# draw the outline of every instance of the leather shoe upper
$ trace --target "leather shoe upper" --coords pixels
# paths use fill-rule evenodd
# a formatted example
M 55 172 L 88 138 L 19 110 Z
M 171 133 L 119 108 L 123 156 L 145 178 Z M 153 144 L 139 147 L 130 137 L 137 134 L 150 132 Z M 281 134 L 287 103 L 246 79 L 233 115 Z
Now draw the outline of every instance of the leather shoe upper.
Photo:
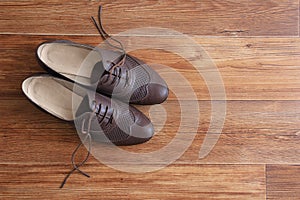
M 58 41 L 42 43 L 37 50 L 37 57 L 39 62 L 47 71 L 81 84 L 95 89 L 99 92 L 111 96 L 113 96 L 126 102 L 138 104 L 156 104 L 161 103 L 167 99 L 168 95 L 168 88 L 166 82 L 162 79 L 158 73 L 154 71 L 151 67 L 140 60 L 128 54 L 123 55 L 115 51 L 76 43 L 64 40 L 60 40 Z M 119 65 L 115 65 L 122 60 L 124 61 Z M 84 78 L 89 81 L 80 81 Z

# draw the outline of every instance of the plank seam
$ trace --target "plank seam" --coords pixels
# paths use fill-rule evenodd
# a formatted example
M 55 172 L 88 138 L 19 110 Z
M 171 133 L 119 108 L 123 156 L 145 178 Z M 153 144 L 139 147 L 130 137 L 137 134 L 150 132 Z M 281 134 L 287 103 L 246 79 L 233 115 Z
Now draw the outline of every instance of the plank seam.
M 193 38 L 237 38 L 267 38 L 265 39 L 271 38 L 269 39 L 276 38 L 298 38 L 300 33 L 299 30 L 299 25 L 298 28 L 298 35 L 294 35 L 274 36 L 232 36 L 222 36 L 202 35 L 192 35 L 185 34 Z M 67 34 L 59 33 L 23 33 L 5 32 L 1 32 L 0 35 L 11 35 L 38 36 L 99 36 L 99 38 L 100 38 L 99 34 L 75 34 L 71 33 Z M 170 37 L 173 35 L 135 35 L 131 34 L 131 35 L 122 34 L 122 36 L 129 36 L 152 37 Z M 119 34 L 111 34 L 111 36 L 115 36 Z M 175 35 L 174 35 L 174 37 L 179 37 Z

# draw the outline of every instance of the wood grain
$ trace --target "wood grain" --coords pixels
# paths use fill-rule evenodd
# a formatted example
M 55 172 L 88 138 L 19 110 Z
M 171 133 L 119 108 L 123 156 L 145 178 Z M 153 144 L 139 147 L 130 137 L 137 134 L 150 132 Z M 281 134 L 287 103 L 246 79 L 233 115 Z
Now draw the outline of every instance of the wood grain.
M 0 4 L 0 163 L 0 199 L 208 199 L 300 199 L 299 157 L 300 148 L 300 109 L 300 75 L 299 0 L 243 0 L 239 1 L 227 0 L 176 1 L 166 0 L 119 0 L 115 1 L 67 0 L 18 0 L 14 1 L 2 0 Z M 108 32 L 115 35 L 126 30 L 147 27 L 162 27 L 176 30 L 188 35 L 203 49 L 195 56 L 193 48 L 175 34 L 166 35 L 167 31 L 158 31 L 158 36 L 153 37 L 153 32 L 137 32 L 133 37 L 128 33 L 120 38 L 127 46 L 134 45 L 143 48 L 130 53 L 151 64 L 155 63 L 168 66 L 175 71 L 166 75 L 173 77 L 177 72 L 187 79 L 196 95 L 197 99 L 185 93 L 189 87 L 181 82 L 168 81 L 171 91 L 168 99 L 163 105 L 137 107 L 150 117 L 155 126 L 156 134 L 148 143 L 121 148 L 127 151 L 139 153 L 150 152 L 164 147 L 175 137 L 181 118 L 182 112 L 190 113 L 196 108 L 192 106 L 180 111 L 180 102 L 192 105 L 198 104 L 200 109 L 197 134 L 192 144 L 182 156 L 172 164 L 158 171 L 139 174 L 121 172 L 107 167 L 91 157 L 88 162 L 82 169 L 91 175 L 90 180 L 76 173 L 72 176 L 63 190 L 58 189 L 63 178 L 71 168 L 70 159 L 71 154 L 80 141 L 72 124 L 64 122 L 42 111 L 29 102 L 21 92 L 21 83 L 27 76 L 45 71 L 38 66 L 35 57 L 35 50 L 38 44 L 47 40 L 68 39 L 76 42 L 97 45 L 102 41 L 89 19 L 91 15 L 96 16 L 99 3 L 103 5 L 103 23 Z M 199 151 L 210 124 L 211 116 L 211 98 L 203 75 L 211 73 L 213 69 L 206 61 L 213 61 L 222 76 L 226 93 L 227 107 L 226 118 L 222 133 L 212 152 L 203 159 L 199 159 Z M 202 64 L 201 74 L 185 59 L 167 50 L 177 45 L 182 47 L 187 54 Z M 181 134 L 190 134 L 195 124 L 185 123 Z M 87 151 L 82 149 L 78 152 L 77 159 L 83 159 Z M 165 48 L 157 49 L 149 47 L 158 42 Z M 150 65 L 155 69 L 162 74 L 162 66 Z M 216 100 L 224 100 L 224 96 L 216 92 Z M 213 83 L 212 88 L 220 88 L 220 83 Z M 98 144 L 103 147 L 104 152 L 110 149 L 106 145 Z M 131 163 L 141 168 L 146 166 L 136 163 Z M 188 122 L 195 117 L 187 115 Z M 204 52 L 208 53 L 212 60 L 208 59 Z M 178 94 L 182 94 L 185 98 L 177 98 Z M 224 104 L 224 101 L 214 101 L 218 104 Z M 150 165 L 155 167 L 159 162 L 154 162 Z
M 227 114 L 223 130 L 219 140 L 211 153 L 205 159 L 199 159 L 199 151 L 209 126 L 210 120 L 210 101 L 199 101 L 200 113 L 199 129 L 194 141 L 187 151 L 176 163 L 185 164 L 198 164 L 202 163 L 217 164 L 260 164 L 265 163 L 274 164 L 278 163 L 285 164 L 299 164 L 300 127 L 299 110 L 294 108 L 299 107 L 300 101 L 227 101 Z M 0 135 L 2 139 L 0 142 L 3 154 L 0 158 L 2 163 L 16 162 L 21 163 L 25 160 L 30 161 L 35 163 L 48 161 L 48 159 L 63 163 L 68 159 L 79 141 L 76 131 L 70 123 L 67 123 L 53 117 L 47 113 L 42 112 L 28 101 L 25 97 L 21 100 L 0 100 L 0 115 L 5 117 L 0 119 L 0 124 L 2 124 Z M 150 112 L 151 120 L 156 128 L 156 135 L 148 142 L 141 145 L 122 148 L 126 150 L 134 152 L 151 152 L 166 146 L 176 136 L 181 120 L 180 112 L 185 112 L 190 113 L 192 108 L 181 111 L 178 102 L 174 101 L 168 101 L 160 106 L 138 106 L 138 108 L 147 114 Z M 190 134 L 193 129 L 191 124 L 183 124 L 183 134 Z M 164 112 L 168 113 L 164 119 Z M 25 152 L 21 157 L 20 152 Z M 192 106 L 194 102 L 189 102 Z
M 300 55 L 300 38 L 198 38 L 196 40 L 210 56 L 218 69 L 223 79 L 227 100 L 300 100 L 300 62 L 298 58 Z M 38 66 L 35 57 L 35 50 L 38 44 L 46 40 L 61 39 L 69 39 L 77 42 L 95 45 L 102 41 L 98 37 L 80 36 L 31 36 L 9 35 L 2 35 L 0 39 L 2 45 L 0 47 L 0 55 L 2 59 L 0 87 L 1 85 L 1 99 L 6 98 L 16 98 L 21 95 L 20 86 L 22 81 L 31 74 L 45 71 Z M 168 66 L 176 71 L 165 75 L 172 78 L 172 73 L 177 72 L 184 76 L 200 100 L 210 100 L 210 96 L 205 81 L 200 75 L 209 72 L 210 68 L 202 68 L 199 73 L 191 64 L 184 59 L 172 53 L 153 49 L 147 49 L 139 51 L 133 51 L 132 54 L 144 60 L 149 63 L 155 63 Z M 176 88 L 179 93 L 183 94 L 189 86 L 180 82 L 168 81 L 170 89 Z M 217 92 L 215 99 L 223 99 L 223 96 Z M 212 87 L 221 87 L 222 85 L 215 83 Z M 175 95 L 170 95 L 169 99 L 175 99 Z M 186 94 L 186 99 L 191 98 Z M 159 72 L 160 68 L 154 68 Z M 136 38 L 137 43 L 140 38 Z M 149 38 L 150 42 L 154 39 Z
M 21 198 L 30 199 L 60 199 L 64 198 L 77 199 L 89 199 L 93 198 L 100 199 L 168 199 L 216 199 L 220 198 L 225 199 L 262 199 L 265 195 L 265 186 L 264 165 L 253 165 L 249 166 L 239 165 L 227 165 L 223 166 L 215 165 L 172 165 L 162 170 L 145 174 L 132 174 L 119 172 L 99 164 L 89 164 L 82 168 L 92 176 L 89 179 L 79 174 L 74 174 L 69 180 L 68 184 L 61 190 L 58 188 L 69 166 L 50 163 L 42 163 L 38 164 L 0 164 L 0 186 L 1 190 L 0 197 L 7 199 L 17 199 Z
M 268 199 L 299 199 L 300 193 L 300 166 L 298 165 L 267 165 L 267 181 Z
M 298 7 L 299 9 L 298 0 L 269 0 L 265 1 L 255 0 L 243 0 L 239 1 L 225 0 L 218 0 L 212 1 L 208 0 L 196 1 L 190 0 L 182 2 L 167 0 L 144 1 L 138 0 L 131 1 L 125 0 L 111 1 L 107 0 L 101 1 L 74 1 L 66 0 L 60 1 L 56 0 L 48 1 L 37 0 L 17 1 L 2 0 L 0 4 L 0 30 L 5 33 L 56 34 L 96 34 L 96 30 L 91 23 L 89 18 L 92 15 L 96 16 L 99 3 L 104 6 L 103 21 L 109 33 L 117 33 L 134 28 L 149 27 L 149 26 L 170 28 L 187 34 L 194 35 L 233 36 L 298 36 Z

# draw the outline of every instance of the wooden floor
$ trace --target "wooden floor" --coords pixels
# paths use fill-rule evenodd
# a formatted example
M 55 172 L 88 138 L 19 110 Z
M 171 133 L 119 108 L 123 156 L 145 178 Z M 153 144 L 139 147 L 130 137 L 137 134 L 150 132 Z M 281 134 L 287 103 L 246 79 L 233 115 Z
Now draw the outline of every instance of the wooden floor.
M 0 199 L 180 199 L 300 199 L 300 48 L 299 25 L 299 0 L 203 0 L 199 1 L 189 0 L 182 1 L 160 0 L 120 0 L 112 1 L 83 0 L 79 1 L 59 0 L 0 0 L 0 138 Z M 130 29 L 153 26 L 169 28 L 189 35 L 206 50 L 217 66 L 223 78 L 227 97 L 227 113 L 223 131 L 217 144 L 210 154 L 203 159 L 199 159 L 199 150 L 209 126 L 211 106 L 209 93 L 204 81 L 188 63 L 176 55 L 151 49 L 131 52 L 136 56 L 148 62 L 165 64 L 173 68 L 187 78 L 195 90 L 201 112 L 198 133 L 190 148 L 174 163 L 158 171 L 139 174 L 121 172 L 101 164 L 94 158 L 90 158 L 88 162 L 82 169 L 91 175 L 89 179 L 77 173 L 70 178 L 65 188 L 59 189 L 60 183 L 70 168 L 70 155 L 80 140 L 73 126 L 39 110 L 28 101 L 21 91 L 21 83 L 28 76 L 43 71 L 38 65 L 35 58 L 35 47 L 43 41 L 53 39 L 67 39 L 96 46 L 101 40 L 88 17 L 97 15 L 97 8 L 100 3 L 104 6 L 103 15 L 103 22 L 108 32 L 114 34 Z M 168 114 L 165 124 L 152 140 L 145 144 L 123 148 L 135 152 L 147 152 L 156 150 L 168 144 L 175 135 L 180 121 L 180 112 L 175 95 L 171 93 L 169 99 L 162 105 Z M 151 106 L 139 107 L 146 114 Z M 80 156 L 85 156 L 83 150 Z

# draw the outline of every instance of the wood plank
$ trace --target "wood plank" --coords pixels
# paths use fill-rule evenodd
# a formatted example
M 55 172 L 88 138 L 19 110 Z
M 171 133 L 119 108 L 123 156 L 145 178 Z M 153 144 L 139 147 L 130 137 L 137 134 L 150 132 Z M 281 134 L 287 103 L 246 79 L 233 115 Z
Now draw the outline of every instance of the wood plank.
M 265 1 L 255 0 L 242 0 L 237 2 L 229 0 L 217 0 L 213 1 L 207 0 L 197 1 L 189 0 L 182 2 L 175 2 L 170 0 L 164 1 L 146 1 L 136 0 L 132 1 L 124 0 L 113 1 L 105 0 L 100 2 L 104 6 L 103 21 L 109 33 L 118 33 L 133 28 L 150 27 L 150 26 L 170 28 L 188 34 L 195 35 L 232 36 L 298 36 L 298 16 L 299 4 L 298 0 L 269 0 Z M 60 34 L 97 34 L 96 30 L 91 23 L 89 18 L 92 15 L 96 16 L 99 3 L 98 1 L 71 1 L 67 0 L 61 1 L 56 0 L 48 1 L 37 0 L 17 1 L 2 0 L 0 3 L 0 27 L 1 33 Z
M 204 78 L 200 76 L 190 63 L 171 52 L 147 48 L 147 44 L 155 44 L 156 37 L 151 36 L 151 32 L 130 40 L 125 37 L 125 45 L 143 44 L 144 49 L 130 52 L 134 55 L 150 63 L 157 63 L 169 66 L 188 80 L 195 92 L 198 101 L 187 95 L 181 99 L 184 103 L 198 103 L 200 108 L 199 130 L 192 144 L 182 156 L 172 164 L 158 171 L 141 174 L 125 173 L 109 168 L 92 157 L 82 169 L 91 175 L 90 180 L 76 173 L 70 178 L 65 188 L 61 190 L 57 188 L 72 165 L 69 162 L 71 154 L 80 141 L 72 124 L 55 118 L 33 106 L 21 92 L 21 83 L 26 77 L 43 71 L 37 64 L 35 58 L 35 48 L 42 41 L 52 39 L 69 39 L 82 43 L 96 45 L 101 41 L 95 28 L 90 22 L 90 15 L 97 16 L 98 1 L 19 0 L 15 1 L 1 0 L 0 5 L 0 117 L 0 199 L 103 199 L 277 199 L 300 199 L 300 167 L 299 163 L 300 143 L 300 112 L 298 108 L 300 103 L 300 76 L 299 0 L 242 0 L 238 2 L 230 0 L 205 0 L 199 1 L 189 0 L 182 2 L 168 0 L 164 1 L 119 0 L 112 2 L 105 0 L 101 2 L 104 6 L 103 21 L 108 32 L 114 34 L 130 29 L 150 26 L 170 28 L 195 37 L 192 37 L 211 57 L 222 75 L 227 96 L 227 113 L 223 131 L 218 142 L 211 153 L 203 159 L 199 159 L 199 151 L 209 126 L 211 107 L 210 96 Z M 182 113 L 176 94 L 172 90 L 168 101 L 159 106 L 136 106 L 152 119 L 157 133 L 148 143 L 121 148 L 129 152 L 142 153 L 158 150 L 172 141 L 176 134 Z M 176 44 L 182 44 L 182 39 L 173 35 L 166 37 L 166 32 L 160 31 L 161 41 L 165 46 L 171 48 Z M 180 94 L 185 94 L 188 88 L 180 82 L 168 82 L 170 88 L 176 88 Z M 184 129 L 179 133 L 190 134 L 194 124 L 184 124 Z M 193 55 L 193 49 L 185 44 L 185 53 Z M 212 69 L 208 66 L 203 66 L 201 73 L 210 73 Z M 81 150 L 78 154 L 79 160 L 85 156 L 86 150 Z M 192 58 L 207 61 L 201 53 Z M 195 108 L 191 106 L 183 112 L 190 113 Z M 145 166 L 134 163 L 130 163 L 141 169 Z M 216 93 L 217 99 L 223 99 L 222 94 Z M 106 153 L 110 149 L 102 145 Z M 218 88 L 219 84 L 215 83 L 212 88 Z M 158 162 L 152 162 L 151 166 L 155 167 Z M 162 68 L 153 66 L 158 72 Z M 188 116 L 191 122 L 194 116 Z M 121 165 L 129 163 L 117 162 Z
M 21 198 L 30 199 L 60 199 L 64 198 L 77 199 L 89 199 L 93 198 L 110 199 L 201 199 L 261 199 L 265 197 L 265 170 L 263 165 L 252 165 L 248 166 L 242 165 L 173 165 L 159 171 L 143 174 L 138 174 L 119 172 L 99 164 L 88 164 L 82 168 L 92 176 L 89 180 L 81 175 L 75 174 L 71 177 L 63 189 L 58 188 L 66 172 L 67 165 L 47 164 L 42 163 L 40 164 L 0 164 L 0 198 L 9 199 Z
M 300 55 L 300 38 L 195 38 L 212 59 L 222 76 L 226 92 L 227 100 L 300 100 L 300 60 L 298 59 Z M 96 45 L 101 41 L 98 37 L 92 36 L 31 36 L 9 35 L 2 35 L 0 39 L 2 45 L 0 47 L 0 55 L 2 59 L 0 71 L 1 75 L 0 83 L 1 89 L 1 99 L 19 98 L 21 94 L 20 87 L 23 80 L 32 74 L 44 71 L 38 65 L 35 58 L 35 50 L 37 45 L 43 41 L 57 38 L 62 39 L 69 39 L 78 42 Z M 192 65 L 182 58 L 175 54 L 163 51 L 151 49 L 130 52 L 134 55 L 144 60 L 148 63 L 157 63 L 169 66 L 187 79 L 199 100 L 209 100 L 210 96 L 206 84 L 203 79 Z M 176 88 L 179 94 L 183 94 L 188 86 L 181 83 L 168 81 L 170 88 Z M 210 68 L 203 68 L 201 72 L 203 76 L 210 71 Z M 216 92 L 217 99 L 225 98 L 220 93 Z M 211 87 L 216 88 L 222 86 L 216 83 Z M 175 96 L 171 94 L 169 99 L 176 100 Z M 168 77 L 172 77 L 172 73 L 163 75 Z M 162 68 L 153 66 L 158 71 Z M 150 42 L 154 39 L 152 37 L 148 37 Z M 191 98 L 187 95 L 186 99 Z
M 267 198 L 270 199 L 299 199 L 300 197 L 300 166 L 298 165 L 267 165 L 266 171 L 267 179 L 266 178 L 267 184 Z
M 185 153 L 176 163 L 185 164 L 198 164 L 202 163 L 215 164 L 228 164 L 232 163 L 241 164 L 259 164 L 263 163 L 276 164 L 280 163 L 285 164 L 299 164 L 300 142 L 299 134 L 300 126 L 299 109 L 294 109 L 299 106 L 300 101 L 227 101 L 227 113 L 223 131 L 217 144 L 207 157 L 203 159 L 199 159 L 199 151 L 209 126 L 210 120 L 211 105 L 209 101 L 199 101 L 200 119 L 197 134 L 192 144 Z M 21 163 L 25 160 L 33 162 L 44 162 L 50 159 L 63 164 L 69 158 L 79 141 L 76 132 L 71 123 L 66 123 L 40 110 L 34 106 L 24 97 L 23 99 L 11 100 L 0 100 L 0 116 L 5 116 L 0 118 L 1 127 L 0 132 L 1 139 L 0 144 L 2 155 L 0 155 L 0 161 L 3 163 Z M 180 122 L 181 112 L 178 102 L 174 101 L 168 101 L 163 104 L 156 106 L 138 106 L 139 109 L 145 113 L 150 115 L 156 130 L 156 135 L 147 143 L 135 146 L 123 147 L 124 150 L 130 151 L 138 153 L 145 152 L 151 152 L 166 146 L 174 138 L 177 133 Z M 185 134 L 190 134 L 195 125 L 183 124 L 183 129 L 179 132 Z M 183 112 L 190 113 L 193 106 Z M 187 116 L 186 120 L 192 121 L 192 116 Z M 164 112 L 168 113 L 164 119 Z M 193 105 L 193 101 L 188 104 Z

